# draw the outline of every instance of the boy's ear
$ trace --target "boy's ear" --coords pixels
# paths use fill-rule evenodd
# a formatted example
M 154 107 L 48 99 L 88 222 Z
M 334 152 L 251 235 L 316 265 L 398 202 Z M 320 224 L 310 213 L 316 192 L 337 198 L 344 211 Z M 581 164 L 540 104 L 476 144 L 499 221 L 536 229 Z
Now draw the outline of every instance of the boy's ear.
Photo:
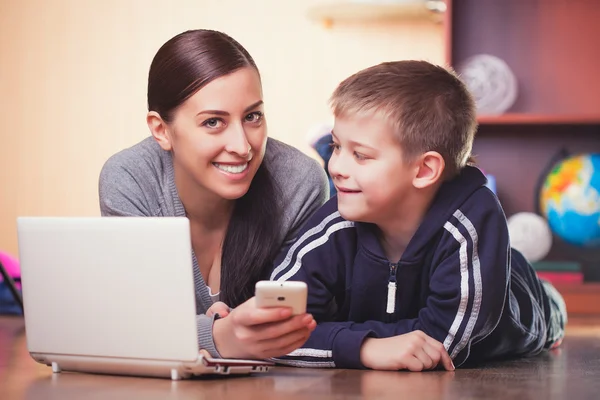
M 445 162 L 443 157 L 438 152 L 430 151 L 423 154 L 417 161 L 416 167 L 418 168 L 413 183 L 415 187 L 420 189 L 428 187 L 441 181 L 445 167 Z
M 166 123 L 156 111 L 150 111 L 147 115 L 147 124 L 151 133 L 154 138 L 159 144 L 163 150 L 169 151 L 172 150 L 172 140 L 169 133 L 168 127 Z

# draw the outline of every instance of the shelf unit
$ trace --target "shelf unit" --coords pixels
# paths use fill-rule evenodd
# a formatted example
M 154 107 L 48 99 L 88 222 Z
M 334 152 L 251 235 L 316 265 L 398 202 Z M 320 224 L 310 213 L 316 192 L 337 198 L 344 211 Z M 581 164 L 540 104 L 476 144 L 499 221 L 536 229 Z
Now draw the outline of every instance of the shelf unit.
M 597 114 L 547 114 L 525 113 L 507 113 L 499 115 L 482 115 L 478 116 L 478 122 L 483 125 L 600 125 L 600 112 Z M 600 103 L 599 108 L 600 111 Z
M 554 285 L 562 295 L 565 301 L 569 315 L 569 316 L 588 317 L 595 317 L 597 318 L 600 313 L 600 287 L 600 283 L 589 283 L 585 284 L 560 284 Z
M 478 120 L 480 124 L 473 150 L 482 169 L 496 177 L 498 196 L 507 216 L 523 211 L 536 212 L 538 179 L 548 170 L 556 156 L 565 149 L 569 154 L 600 152 L 600 47 L 596 40 L 600 35 L 600 2 L 586 1 L 502 0 L 447 0 L 447 10 L 444 17 L 446 62 L 455 68 L 465 59 L 477 54 L 491 54 L 504 60 L 516 76 L 519 88 L 517 100 L 507 113 L 500 115 L 479 115 Z M 582 265 L 586 284 L 558 284 L 557 288 L 563 294 L 570 314 L 600 315 L 600 281 L 600 266 L 600 250 L 585 250 L 571 247 L 555 237 L 547 261 L 577 261 Z
M 336 3 L 318 5 L 311 8 L 308 12 L 308 17 L 313 20 L 322 23 L 325 27 L 329 28 L 338 23 L 376 23 L 398 21 L 427 21 L 437 23 L 443 22 L 443 14 L 446 8 L 446 4 L 442 1 L 436 0 L 425 1 L 419 0 L 404 2 L 391 2 L 387 1 L 377 2 L 355 1 L 347 0 Z

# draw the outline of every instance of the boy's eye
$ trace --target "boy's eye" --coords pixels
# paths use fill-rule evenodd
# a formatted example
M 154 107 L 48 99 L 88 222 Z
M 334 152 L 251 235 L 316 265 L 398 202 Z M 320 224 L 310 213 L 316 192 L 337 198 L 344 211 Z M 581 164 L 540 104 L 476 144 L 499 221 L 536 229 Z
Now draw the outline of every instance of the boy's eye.
M 340 149 L 340 145 L 336 143 L 330 143 L 329 146 L 335 151 L 339 151 Z
M 248 122 L 259 122 L 263 117 L 263 113 L 259 111 L 256 111 L 246 115 L 245 120 Z
M 204 126 L 212 129 L 219 128 L 223 122 L 220 119 L 216 118 L 209 118 L 202 123 L 202 126 Z

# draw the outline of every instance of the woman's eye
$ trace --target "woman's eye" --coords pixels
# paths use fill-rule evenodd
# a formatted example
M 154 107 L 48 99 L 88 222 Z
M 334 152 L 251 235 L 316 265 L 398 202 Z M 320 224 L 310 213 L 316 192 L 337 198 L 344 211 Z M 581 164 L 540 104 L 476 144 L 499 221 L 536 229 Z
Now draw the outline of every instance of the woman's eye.
M 354 154 L 357 160 L 366 160 L 367 158 L 367 157 L 360 153 L 356 152 Z
M 263 118 L 263 114 L 264 113 L 256 111 L 258 112 L 255 112 L 248 114 L 245 118 L 247 122 L 257 122 L 259 121 Z
M 202 123 L 202 126 L 206 126 L 206 127 L 214 129 L 214 128 L 218 128 L 221 126 L 222 122 L 220 119 L 216 118 L 211 118 L 209 119 L 208 119 Z
M 340 149 L 340 145 L 335 143 L 330 143 L 329 145 L 333 150 L 334 151 L 339 151 Z

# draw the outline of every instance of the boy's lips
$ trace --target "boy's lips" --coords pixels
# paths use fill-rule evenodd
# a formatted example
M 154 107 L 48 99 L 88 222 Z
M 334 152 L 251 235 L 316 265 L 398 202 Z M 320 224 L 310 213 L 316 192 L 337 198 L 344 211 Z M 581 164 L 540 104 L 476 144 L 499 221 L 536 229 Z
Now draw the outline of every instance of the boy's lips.
M 337 186 L 336 185 L 336 189 L 338 192 L 345 193 L 359 193 L 362 191 L 353 189 Z

